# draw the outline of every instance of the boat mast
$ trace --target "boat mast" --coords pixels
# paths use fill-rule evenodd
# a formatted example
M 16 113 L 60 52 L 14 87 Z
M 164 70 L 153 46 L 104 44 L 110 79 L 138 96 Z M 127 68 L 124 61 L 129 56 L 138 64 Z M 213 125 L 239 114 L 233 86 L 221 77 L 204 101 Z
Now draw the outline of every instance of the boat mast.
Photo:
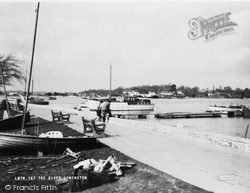
M 24 96 L 26 96 L 27 84 L 27 69 L 26 72 L 25 83 Z
M 6 104 L 7 109 L 8 117 L 10 117 L 10 112 L 8 100 L 7 95 L 5 84 L 4 76 L 3 73 L 2 66 L 0 63 L 0 70 L 1 72 L 3 85 L 5 94 Z
M 109 95 L 109 99 L 111 102 L 111 89 L 112 75 L 112 65 L 110 63 L 110 84 Z
M 32 92 L 31 90 L 32 96 L 34 96 L 33 90 L 34 88 L 34 78 L 33 76 L 32 83 Z
M 38 22 L 39 8 L 40 3 L 39 1 L 37 7 L 36 12 L 37 12 L 36 16 L 36 20 L 34 34 L 33 44 L 32 55 L 30 69 L 29 79 L 27 91 L 26 97 L 26 101 L 23 115 L 22 126 L 22 133 L 21 131 L 22 135 L 24 133 L 24 129 L 26 112 L 28 107 L 28 103 L 29 93 L 31 80 L 32 76 L 33 62 L 34 58 L 35 46 L 36 39 L 37 27 Z

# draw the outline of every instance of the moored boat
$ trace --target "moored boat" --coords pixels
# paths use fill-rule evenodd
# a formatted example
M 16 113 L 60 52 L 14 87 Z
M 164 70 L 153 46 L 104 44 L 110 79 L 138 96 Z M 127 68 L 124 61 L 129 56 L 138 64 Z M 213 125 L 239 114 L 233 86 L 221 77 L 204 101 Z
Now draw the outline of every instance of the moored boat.
M 104 98 L 97 98 L 89 99 L 86 103 L 87 106 L 90 111 L 97 111 L 100 101 L 106 101 L 110 100 L 110 107 L 112 116 L 118 116 L 116 117 L 127 116 L 134 116 L 143 117 L 150 114 L 154 111 L 154 106 L 149 99 L 140 99 L 136 97 L 125 96 L 121 96 L 117 97 L 112 97 L 109 99 L 108 97 Z
M 241 110 L 246 107 L 244 106 L 246 105 L 209 105 L 209 109 L 213 111 L 232 111 Z
M 35 97 L 31 97 L 29 98 L 29 102 L 30 104 L 43 105 L 49 105 L 49 101 L 45 101 L 43 98 Z
M 0 119 L 0 130 L 2 131 L 16 129 L 20 129 L 22 124 L 23 118 L 23 113 L 10 109 L 10 117 L 6 118 L 2 117 L 4 118 Z M 25 124 L 26 123 L 30 122 L 30 113 L 28 112 L 26 112 L 25 120 Z M 3 112 L 1 109 L 0 111 L 1 117 Z
M 2 79 L 4 90 L 5 95 L 5 99 L 3 100 L 1 100 L 0 109 L 0 130 L 9 130 L 16 129 L 21 127 L 22 123 L 24 124 L 30 121 L 30 115 L 28 111 L 26 112 L 27 118 L 26 116 L 24 121 L 24 115 L 21 111 L 21 113 L 16 110 L 11 109 L 11 107 L 13 103 L 8 100 L 5 84 L 4 74 L 3 71 L 2 64 L 0 64 L 0 68 Z M 18 100 L 14 100 L 16 101 L 15 108 L 21 110 L 18 108 L 20 108 Z
M 75 108 L 80 111 L 87 108 L 87 104 L 86 104 L 88 100 L 87 98 L 84 98 L 83 97 L 84 101 L 77 105 L 79 106 Z
M 55 100 L 58 99 L 54 96 L 50 96 L 49 95 L 48 100 Z
M 211 105 L 209 106 L 209 110 L 206 112 L 216 112 L 224 114 L 232 114 L 232 113 L 236 116 L 243 116 L 243 108 L 245 108 L 245 105 L 237 105 L 239 104 L 235 105 L 231 104 L 232 105 Z
M 65 150 L 66 148 L 79 149 L 83 149 L 88 148 L 92 146 L 96 143 L 96 138 L 92 137 L 85 136 L 75 137 L 64 137 L 60 138 L 54 137 L 42 137 L 30 135 L 23 134 L 1 133 L 0 134 L 0 153 L 17 152 L 19 151 L 24 152 L 30 152 L 41 151 L 46 152 L 51 151 L 55 152 L 61 150 Z
M 243 116 L 246 117 L 250 117 L 250 107 L 246 108 L 244 108 L 243 111 Z

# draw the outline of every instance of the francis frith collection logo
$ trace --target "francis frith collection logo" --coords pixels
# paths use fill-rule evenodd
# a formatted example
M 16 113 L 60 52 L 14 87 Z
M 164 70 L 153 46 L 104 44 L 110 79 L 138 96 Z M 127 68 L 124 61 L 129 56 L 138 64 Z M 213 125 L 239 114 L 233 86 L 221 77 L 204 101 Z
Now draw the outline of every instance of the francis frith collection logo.
M 207 19 L 205 19 L 201 17 L 190 19 L 188 25 L 192 28 L 188 33 L 188 37 L 192 40 L 196 40 L 196 39 L 204 37 L 206 41 L 212 40 L 220 36 L 230 34 L 234 32 L 234 28 L 237 24 L 231 21 L 229 17 L 231 13 L 229 11 L 228 13 L 224 13 Z

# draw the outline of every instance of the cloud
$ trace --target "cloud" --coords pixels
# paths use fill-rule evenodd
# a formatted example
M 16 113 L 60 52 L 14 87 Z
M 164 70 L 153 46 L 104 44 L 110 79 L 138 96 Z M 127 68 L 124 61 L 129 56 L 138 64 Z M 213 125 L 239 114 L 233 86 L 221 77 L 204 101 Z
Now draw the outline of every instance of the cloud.
M 92 88 L 109 88 L 109 66 L 112 62 L 113 70 L 113 87 L 123 86 L 127 87 L 145 84 L 166 84 L 173 82 L 179 85 L 183 84 L 204 87 L 210 87 L 214 84 L 226 84 L 234 86 L 235 82 L 245 85 L 246 81 L 242 78 L 248 77 L 250 56 L 249 51 L 250 47 L 249 36 L 250 26 L 248 20 L 250 16 L 250 3 L 211 3 L 189 2 L 185 3 L 177 2 L 139 2 L 135 3 L 129 2 L 117 3 L 113 2 L 105 3 L 98 2 L 92 3 L 87 2 L 73 3 L 51 3 L 41 3 L 36 47 L 34 71 L 44 89 L 52 90 L 65 91 L 69 89 L 77 91 Z M 31 55 L 34 27 L 36 3 L 30 4 L 24 4 L 9 3 L 7 7 L 0 7 L 1 30 L 0 43 L 0 53 L 11 52 L 24 59 L 29 67 Z M 188 38 L 189 27 L 188 22 L 191 18 L 200 17 L 207 18 L 231 11 L 230 19 L 238 24 L 235 28 L 235 34 L 227 35 L 210 42 L 199 40 L 194 41 Z
M 240 76 L 245 76 L 245 75 L 249 76 L 250 66 L 250 48 L 244 47 L 243 47 L 238 50 L 235 50 L 231 52 L 224 54 L 220 57 L 219 64 L 220 71 L 223 71 L 230 74 L 234 74 Z
M 232 65 L 234 65 L 234 69 L 236 70 L 238 75 L 241 76 L 248 76 L 250 79 L 249 71 L 250 73 L 250 48 L 249 48 L 243 47 L 245 48 L 240 49 L 238 53 L 236 53 L 231 57 L 234 58 L 234 62 L 236 62 Z

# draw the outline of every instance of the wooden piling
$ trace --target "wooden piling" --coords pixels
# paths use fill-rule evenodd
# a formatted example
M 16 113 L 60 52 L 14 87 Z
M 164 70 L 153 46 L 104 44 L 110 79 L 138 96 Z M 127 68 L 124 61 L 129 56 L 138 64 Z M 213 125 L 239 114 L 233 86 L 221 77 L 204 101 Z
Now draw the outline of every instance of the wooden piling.
M 249 125 L 248 123 L 247 128 L 245 134 L 245 138 L 247 138 L 248 131 Z

